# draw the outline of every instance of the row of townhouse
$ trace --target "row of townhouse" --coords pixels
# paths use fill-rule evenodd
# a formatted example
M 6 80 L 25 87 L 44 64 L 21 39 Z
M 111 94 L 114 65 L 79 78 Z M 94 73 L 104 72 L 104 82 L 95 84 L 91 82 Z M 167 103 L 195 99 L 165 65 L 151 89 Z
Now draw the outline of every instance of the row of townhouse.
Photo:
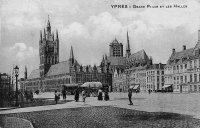
M 182 51 L 176 52 L 176 50 L 174 49 L 172 49 L 172 53 L 169 59 L 168 60 L 166 65 L 164 69 L 165 77 L 165 86 L 167 87 L 172 86 L 174 92 L 178 92 L 182 93 L 186 92 L 200 92 L 200 32 L 199 30 L 198 35 L 199 35 L 197 44 L 192 48 L 188 49 L 187 50 L 185 45 L 183 45 L 183 47 Z
M 114 72 L 113 79 L 113 86 L 120 88 L 117 90 L 123 89 L 120 90 L 126 91 L 131 86 L 137 87 L 139 85 L 140 92 L 141 91 L 149 91 L 147 90 L 155 91 L 168 90 L 166 91 L 181 92 L 179 93 L 186 92 L 200 92 L 200 29 L 198 32 L 198 40 L 194 48 L 187 49 L 185 45 L 183 45 L 183 47 L 182 51 L 178 51 L 178 52 L 173 48 L 170 56 L 168 60 L 166 65 L 164 64 L 156 64 L 148 63 L 148 61 L 147 60 L 144 64 L 144 59 L 138 62 L 143 62 L 143 64 L 138 64 L 139 66 L 134 65 L 131 67 L 126 68 L 123 72 Z M 137 53 L 135 58 L 140 58 Z
M 165 64 L 163 64 L 159 63 L 159 64 L 146 65 L 146 66 L 133 67 L 125 70 L 123 73 L 123 71 L 115 70 L 113 77 L 113 83 L 114 91 L 118 91 L 127 92 L 129 87 L 132 87 L 141 91 L 141 92 L 154 91 L 160 91 L 164 88 L 162 88 L 164 85 L 164 68 Z

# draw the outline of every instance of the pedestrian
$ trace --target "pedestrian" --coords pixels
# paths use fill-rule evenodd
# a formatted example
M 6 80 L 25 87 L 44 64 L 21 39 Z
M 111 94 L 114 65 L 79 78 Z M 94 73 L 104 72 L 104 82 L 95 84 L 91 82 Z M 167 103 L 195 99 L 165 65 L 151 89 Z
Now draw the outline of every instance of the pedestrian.
M 132 100 L 132 89 L 130 87 L 128 90 L 128 95 L 130 104 L 128 105 L 133 105 Z
M 104 95 L 104 100 L 107 101 L 109 100 L 109 96 L 108 91 L 106 88 Z
M 82 94 L 83 101 L 85 104 L 86 94 L 85 89 L 84 91 L 83 89 Z
M 79 92 L 78 87 L 75 91 L 75 101 L 78 102 L 79 100 Z
M 62 91 L 63 100 L 67 101 L 66 100 L 66 90 L 64 88 Z
M 57 90 L 55 90 L 55 99 L 57 105 L 57 103 L 59 98 Z
M 98 91 L 98 100 L 102 101 L 103 100 L 102 93 L 101 87 Z
M 148 91 L 150 95 L 151 91 L 151 90 L 149 89 Z

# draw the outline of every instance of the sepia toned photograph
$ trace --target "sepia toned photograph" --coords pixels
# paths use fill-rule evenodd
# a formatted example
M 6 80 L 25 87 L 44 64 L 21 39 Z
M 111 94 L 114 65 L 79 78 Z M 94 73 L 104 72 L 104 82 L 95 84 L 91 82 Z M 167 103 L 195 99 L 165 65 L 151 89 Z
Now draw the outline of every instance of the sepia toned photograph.
M 200 128 L 200 0 L 0 0 L 0 128 Z

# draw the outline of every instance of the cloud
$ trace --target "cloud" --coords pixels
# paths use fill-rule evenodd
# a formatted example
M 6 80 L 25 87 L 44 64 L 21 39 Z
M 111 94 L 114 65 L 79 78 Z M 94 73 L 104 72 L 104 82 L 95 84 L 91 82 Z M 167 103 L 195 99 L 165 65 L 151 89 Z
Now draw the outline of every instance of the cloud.
M 26 44 L 24 43 L 16 43 L 12 46 L 3 48 L 1 54 L 1 55 L 6 56 L 7 56 L 8 59 L 10 59 L 14 60 L 18 62 L 20 62 L 24 60 L 34 58 L 32 57 L 38 56 L 38 50 L 30 46 L 26 46 Z
M 111 35 L 115 35 L 119 33 L 122 27 L 121 23 L 113 16 L 108 12 L 103 12 L 98 15 L 96 16 L 90 16 L 87 22 L 87 24 L 91 31 L 92 35 L 92 37 L 100 39 L 98 38 L 101 38 L 103 35 L 103 38 L 106 34 L 107 36 Z
M 69 38 L 80 36 L 83 38 L 89 38 L 89 34 L 88 30 L 85 26 L 80 23 L 76 22 L 74 22 L 67 26 L 66 28 L 62 30 L 61 34 L 65 35 Z

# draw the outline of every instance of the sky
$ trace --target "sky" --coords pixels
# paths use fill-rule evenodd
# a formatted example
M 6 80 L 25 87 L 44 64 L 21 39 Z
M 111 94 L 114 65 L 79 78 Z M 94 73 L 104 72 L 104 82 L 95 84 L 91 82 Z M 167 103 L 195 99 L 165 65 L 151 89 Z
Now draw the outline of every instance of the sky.
M 194 47 L 198 39 L 197 33 L 200 28 L 200 0 L 72 0 L 0 0 L 0 72 L 10 73 L 13 65 L 19 65 L 20 71 L 20 76 L 23 77 L 23 73 L 26 65 L 28 70 L 29 75 L 33 69 L 39 69 L 39 46 L 40 30 L 43 30 L 47 23 L 48 15 L 51 23 L 51 28 L 54 33 L 58 30 L 60 42 L 60 61 L 64 61 L 68 59 L 70 54 L 70 47 L 73 46 L 74 55 L 80 64 L 87 65 L 99 65 L 103 55 L 105 54 L 109 55 L 109 45 L 116 36 L 118 41 L 123 43 L 125 51 L 127 41 L 126 36 L 127 30 L 129 33 L 131 53 L 144 49 L 148 56 L 152 56 L 154 63 L 166 63 L 174 48 L 178 51 L 182 51 L 182 45 L 186 45 L 187 49 Z M 187 8 L 112 8 L 111 5 L 162 5 L 166 6 L 175 4 L 180 5 L 187 5 Z

